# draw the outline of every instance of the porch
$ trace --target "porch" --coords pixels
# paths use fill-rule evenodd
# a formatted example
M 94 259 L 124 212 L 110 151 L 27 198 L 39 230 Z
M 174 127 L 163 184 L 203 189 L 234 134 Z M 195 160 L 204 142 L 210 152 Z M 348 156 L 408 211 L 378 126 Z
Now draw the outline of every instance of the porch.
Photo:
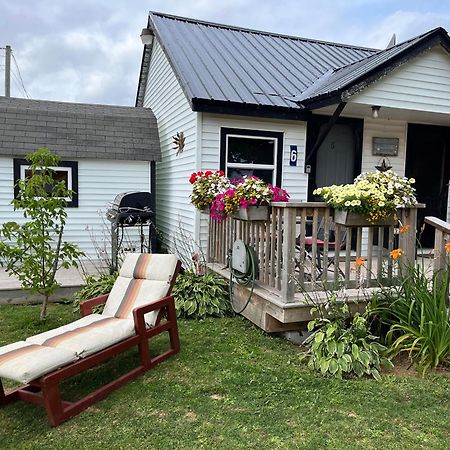
M 373 227 L 339 225 L 335 223 L 333 210 L 326 203 L 310 202 L 271 203 L 269 220 L 265 221 L 244 221 L 230 218 L 220 223 L 209 221 L 208 268 L 229 280 L 228 256 L 233 243 L 238 239 L 249 245 L 254 250 L 259 268 L 253 291 L 250 286 L 244 286 L 234 283 L 234 305 L 239 311 L 249 302 L 241 314 L 267 332 L 301 330 L 311 318 L 310 310 L 313 302 L 322 302 L 332 290 L 339 289 L 353 311 L 363 310 L 370 295 L 381 285 L 386 286 L 397 284 L 399 265 L 389 254 L 396 248 L 402 249 L 401 264 L 413 263 L 416 259 L 417 213 L 424 205 L 398 210 L 398 225 Z M 429 258 L 429 264 L 434 264 L 435 259 Z

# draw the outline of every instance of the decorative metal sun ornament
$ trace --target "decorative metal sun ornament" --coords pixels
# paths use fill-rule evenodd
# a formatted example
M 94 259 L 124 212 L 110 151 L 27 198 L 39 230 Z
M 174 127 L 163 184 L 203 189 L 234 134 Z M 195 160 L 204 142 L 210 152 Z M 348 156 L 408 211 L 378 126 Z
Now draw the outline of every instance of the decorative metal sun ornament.
M 182 132 L 177 132 L 175 136 L 173 136 L 174 151 L 175 150 L 177 151 L 175 156 L 178 156 L 183 152 L 185 144 L 185 140 L 184 133 Z

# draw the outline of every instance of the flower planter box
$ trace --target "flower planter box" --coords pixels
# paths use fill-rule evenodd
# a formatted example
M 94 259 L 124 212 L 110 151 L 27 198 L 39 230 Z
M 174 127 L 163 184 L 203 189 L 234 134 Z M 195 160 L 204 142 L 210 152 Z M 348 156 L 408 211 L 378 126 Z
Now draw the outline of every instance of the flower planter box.
M 251 205 L 246 208 L 240 208 L 233 216 L 235 219 L 247 221 L 267 221 L 269 217 L 269 211 L 268 206 L 257 206 Z
M 334 222 L 339 225 L 350 226 L 370 227 L 381 226 L 392 226 L 396 224 L 396 221 L 393 214 L 378 220 L 375 222 L 369 222 L 367 216 L 360 214 L 352 212 L 341 210 L 334 210 Z

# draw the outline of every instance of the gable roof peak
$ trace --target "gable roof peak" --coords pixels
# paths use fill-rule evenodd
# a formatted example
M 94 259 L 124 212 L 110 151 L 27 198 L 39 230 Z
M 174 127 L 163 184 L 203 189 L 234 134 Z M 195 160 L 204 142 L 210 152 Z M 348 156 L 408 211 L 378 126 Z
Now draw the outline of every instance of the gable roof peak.
M 371 51 L 379 51 L 380 49 L 356 45 L 316 39 L 280 33 L 261 30 L 214 22 L 198 19 L 190 18 L 154 11 L 149 11 L 149 27 L 152 23 L 151 18 L 155 16 L 167 19 L 170 19 L 195 25 L 199 25 L 227 30 L 273 37 L 277 38 L 294 40 L 298 41 L 307 42 L 329 46 L 342 47 L 352 49 Z

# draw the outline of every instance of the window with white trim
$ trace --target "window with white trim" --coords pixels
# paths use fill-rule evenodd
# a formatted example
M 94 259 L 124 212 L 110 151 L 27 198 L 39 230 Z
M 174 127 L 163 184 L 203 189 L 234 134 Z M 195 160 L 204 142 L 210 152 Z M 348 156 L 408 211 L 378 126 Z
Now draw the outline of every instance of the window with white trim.
M 250 130 L 221 128 L 221 168 L 230 179 L 242 178 L 245 175 L 252 175 L 260 178 L 268 183 L 277 184 L 281 183 L 281 161 L 283 133 L 267 132 L 259 130 Z
M 69 190 L 73 191 L 72 197 L 66 198 L 68 207 L 78 207 L 78 163 L 73 161 L 61 161 L 57 167 L 50 167 L 53 170 L 52 175 L 53 179 L 58 182 L 63 181 Z M 15 187 L 17 181 L 25 179 L 31 175 L 30 165 L 28 161 L 24 159 L 14 159 L 14 179 Z M 19 195 L 18 194 L 17 186 L 15 189 L 15 196 Z

